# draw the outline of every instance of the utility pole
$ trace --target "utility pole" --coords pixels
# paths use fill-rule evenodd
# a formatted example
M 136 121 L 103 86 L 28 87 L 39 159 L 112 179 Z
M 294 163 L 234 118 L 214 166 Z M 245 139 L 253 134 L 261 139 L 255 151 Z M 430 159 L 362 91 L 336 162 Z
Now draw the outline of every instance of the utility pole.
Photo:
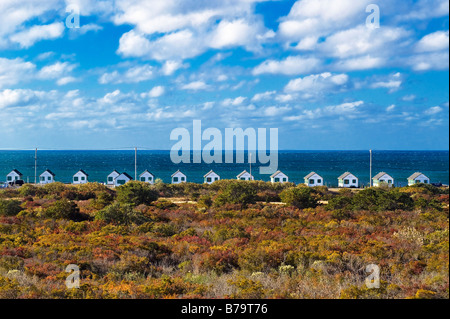
M 370 184 L 369 182 L 370 186 L 371 188 L 372 186 L 372 182 L 373 184 L 372 177 L 372 166 L 373 162 L 372 159 L 373 153 L 372 155 L 372 150 L 370 150 Z
M 137 146 L 135 149 L 135 181 L 137 181 Z
M 250 179 L 252 179 L 252 154 L 253 153 L 249 152 L 249 156 L 250 170 Z
M 35 150 L 35 174 L 34 183 L 36 186 L 37 182 L 37 147 Z

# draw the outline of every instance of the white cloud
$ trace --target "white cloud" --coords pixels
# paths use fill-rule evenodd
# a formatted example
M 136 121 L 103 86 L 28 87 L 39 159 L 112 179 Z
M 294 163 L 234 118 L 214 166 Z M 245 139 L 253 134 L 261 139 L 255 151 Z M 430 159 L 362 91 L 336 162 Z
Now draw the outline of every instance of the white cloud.
M 68 62 L 57 62 L 53 64 L 43 67 L 38 73 L 38 77 L 44 79 L 57 79 L 73 71 L 73 69 L 77 66 Z
M 276 93 L 276 91 L 267 91 L 267 92 L 255 94 L 253 98 L 252 99 L 253 102 L 258 102 L 263 100 L 267 100 L 273 97 Z
M 439 106 L 435 106 L 430 108 L 424 112 L 427 115 L 434 115 L 442 112 L 443 110 L 444 109 Z
M 143 98 L 144 97 L 156 98 L 162 96 L 165 92 L 165 88 L 162 86 L 157 86 L 153 88 L 147 93 L 142 94 Z
M 68 77 L 59 78 L 61 79 L 57 80 L 57 85 L 61 86 L 71 83 L 76 82 L 77 80 L 76 78 L 71 76 L 66 76 Z
M 292 110 L 292 108 L 288 107 L 278 107 L 272 106 L 264 109 L 263 113 L 265 116 L 272 117 L 279 116 L 284 114 Z
M 419 52 L 430 52 L 435 51 L 448 50 L 449 48 L 449 31 L 439 31 L 429 34 L 424 37 L 418 42 L 416 46 L 416 50 Z
M 308 37 L 315 36 L 317 37 L 327 35 L 343 29 L 354 24 L 359 18 L 364 20 L 365 8 L 372 1 L 368 0 L 361 0 L 357 1 L 351 0 L 299 0 L 293 6 L 288 16 L 284 18 L 279 27 L 279 33 L 282 37 L 292 41 L 298 41 Z
M 273 32 L 266 31 L 262 23 L 247 21 L 242 19 L 231 21 L 221 21 L 217 27 L 212 33 L 211 38 L 209 42 L 209 46 L 216 49 L 220 49 L 229 47 L 244 46 L 250 51 L 258 49 L 258 39 L 263 40 L 274 36 Z
M 0 109 L 11 107 L 21 107 L 28 106 L 30 103 L 35 101 L 44 95 L 44 92 L 20 89 L 10 90 L 12 89 L 7 89 L 0 92 Z
M 195 81 L 190 83 L 189 83 L 182 86 L 182 89 L 185 90 L 190 90 L 195 91 L 202 90 L 206 90 L 210 88 L 211 87 L 204 82 L 202 81 Z
M 395 110 L 396 106 L 394 103 L 393 105 L 391 105 L 388 107 L 386 109 L 387 112 L 391 112 Z
M 8 59 L 0 57 L 0 89 L 4 87 L 11 86 L 16 84 L 27 79 L 31 78 L 34 74 L 36 66 L 32 63 L 26 62 L 20 58 L 12 59 Z
M 247 99 L 246 97 L 238 97 L 234 99 L 229 98 L 224 100 L 222 103 L 222 105 L 227 107 L 230 106 L 238 106 L 243 104 Z
M 136 66 L 130 67 L 122 73 L 118 72 L 117 70 L 109 73 L 104 73 L 99 79 L 99 83 L 104 84 L 112 83 L 116 84 L 123 83 L 138 83 L 150 80 L 154 77 L 154 67 L 150 65 L 140 65 Z
M 440 17 L 449 15 L 449 4 L 448 0 L 420 0 L 413 3 L 412 7 L 408 8 L 408 10 L 402 14 L 398 15 L 397 19 L 401 21 L 408 20 L 422 20 Z
M 272 60 L 268 60 L 264 62 L 255 68 L 253 69 L 253 75 L 270 74 L 297 75 L 314 72 L 321 64 L 320 60 L 316 58 L 305 58 L 298 56 L 291 56 L 281 61 Z
M 64 24 L 61 22 L 57 22 L 47 25 L 37 25 L 32 27 L 28 29 L 15 34 L 10 37 L 11 41 L 14 42 L 19 43 L 21 47 L 26 48 L 31 46 L 38 41 L 50 39 L 55 39 L 61 37 L 64 31 Z
M 131 2 L 124 0 L 118 0 L 116 8 L 116 12 L 113 19 L 116 24 L 134 25 L 135 29 L 124 34 L 121 39 L 118 53 L 124 56 L 140 57 L 158 60 L 181 60 L 195 57 L 211 48 L 218 49 L 241 46 L 250 51 L 259 50 L 260 44 L 275 36 L 274 32 L 266 29 L 260 16 L 255 15 L 253 11 L 255 3 L 267 0 L 241 0 L 209 1 L 185 0 L 187 1 L 167 0 L 163 2 L 158 0 L 136 0 Z
M 356 101 L 354 102 L 350 102 L 339 104 L 340 105 L 329 106 L 322 108 L 318 108 L 311 110 L 302 110 L 299 115 L 295 115 L 287 116 L 282 119 L 285 121 L 302 121 L 306 120 L 327 119 L 339 119 L 343 118 L 354 119 L 359 117 L 363 115 L 360 107 L 364 105 L 364 101 Z
M 305 92 L 309 94 L 319 93 L 328 90 L 333 90 L 340 89 L 348 83 L 349 79 L 348 75 L 344 74 L 332 74 L 327 72 L 327 73 L 312 75 L 292 80 L 286 85 L 285 90 L 287 92 Z
M 445 52 L 433 52 L 421 54 L 413 56 L 407 58 L 404 63 L 412 68 L 413 70 L 418 71 L 441 70 L 448 70 L 449 66 L 449 52 L 447 51 Z
M 174 61 L 170 60 L 165 62 L 162 68 L 162 73 L 167 76 L 173 75 L 175 72 L 181 68 L 184 68 L 188 66 L 179 61 Z
M 334 64 L 334 69 L 340 71 L 355 71 L 373 69 L 382 67 L 386 62 L 385 58 L 375 57 L 368 55 L 368 56 L 339 60 Z

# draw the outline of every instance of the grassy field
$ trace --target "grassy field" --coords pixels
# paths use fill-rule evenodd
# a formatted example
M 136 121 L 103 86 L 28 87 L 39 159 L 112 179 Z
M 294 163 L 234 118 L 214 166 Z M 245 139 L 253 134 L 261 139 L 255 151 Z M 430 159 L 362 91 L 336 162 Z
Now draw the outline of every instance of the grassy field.
M 347 190 L 331 191 L 324 187 L 313 188 L 258 182 L 220 181 L 211 185 L 186 184 L 178 185 L 159 184 L 151 186 L 136 182 L 114 189 L 98 184 L 71 186 L 57 183 L 39 187 L 28 185 L 16 190 L 0 190 L 0 298 L 279 298 L 346 298 L 449 298 L 449 191 L 428 185 L 422 185 L 388 190 L 371 188 L 355 192 Z M 65 272 L 67 265 L 77 265 L 81 271 L 80 288 L 67 288 L 65 282 L 69 273 Z M 380 270 L 380 287 L 373 289 L 367 288 L 367 265 L 376 265 Z

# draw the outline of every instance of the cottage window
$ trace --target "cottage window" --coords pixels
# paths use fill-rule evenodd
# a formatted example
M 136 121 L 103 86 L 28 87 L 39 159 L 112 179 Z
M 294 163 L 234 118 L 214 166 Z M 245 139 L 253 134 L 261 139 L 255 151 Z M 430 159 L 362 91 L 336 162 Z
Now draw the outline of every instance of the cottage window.
M 348 180 L 344 180 L 344 184 L 347 185 L 351 184 L 350 183 L 350 181 Z
M 315 183 L 314 179 L 310 179 L 310 183 L 311 185 L 314 184 L 315 184 Z
M 287 182 L 287 178 L 283 178 L 283 182 Z
M 74 182 L 78 182 L 79 180 L 79 178 L 78 177 L 74 177 Z
M 174 177 L 173 180 L 174 182 L 178 182 L 178 177 Z
M 208 183 L 212 182 L 212 178 L 210 177 L 208 177 L 207 180 Z
M 181 177 L 181 181 L 184 182 L 185 181 L 185 177 Z
M 356 182 L 358 181 L 354 179 L 352 182 L 354 184 L 358 183 Z
M 85 181 L 85 177 L 83 175 L 81 178 L 82 181 Z
M 140 181 L 143 182 L 147 181 L 146 180 L 146 178 L 145 177 L 141 177 Z
M 8 176 L 7 179 L 8 181 L 12 181 L 12 177 L 10 176 Z
M 108 182 L 113 182 L 114 178 L 113 180 L 113 177 L 108 177 Z
M 49 175 L 47 179 L 49 181 L 51 181 L 51 177 Z
M 319 183 L 322 183 L 322 181 L 323 180 L 319 179 L 318 178 L 317 183 L 321 184 Z

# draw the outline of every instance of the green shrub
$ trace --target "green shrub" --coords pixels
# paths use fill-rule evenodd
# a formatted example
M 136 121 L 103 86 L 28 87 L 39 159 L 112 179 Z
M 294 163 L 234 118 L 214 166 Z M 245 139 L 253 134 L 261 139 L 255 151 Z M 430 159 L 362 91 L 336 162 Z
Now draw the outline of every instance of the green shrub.
M 296 207 L 301 209 L 308 208 L 313 208 L 317 206 L 317 199 L 313 195 L 314 191 L 310 188 L 302 187 L 298 187 L 294 188 L 290 188 L 283 191 L 280 195 L 281 200 L 287 205 Z
M 151 221 L 151 219 L 140 212 L 134 210 L 132 205 L 117 203 L 109 206 L 100 211 L 96 213 L 95 219 L 104 221 L 108 223 L 112 223 L 120 225 L 129 225 L 133 224 L 140 225 Z
M 15 216 L 22 211 L 21 202 L 16 200 L 4 200 L 0 199 L 0 216 Z
M 78 217 L 79 213 L 79 209 L 77 205 L 73 202 L 70 201 L 66 199 L 62 199 L 57 201 L 49 207 L 48 208 L 44 210 L 43 215 L 48 218 L 57 219 L 75 219 Z
M 239 204 L 245 206 L 256 202 L 257 194 L 255 189 L 252 184 L 245 181 L 233 181 L 226 186 L 224 190 L 220 191 L 216 198 L 215 197 L 214 204 L 217 206 L 222 206 L 226 204 Z
M 140 182 L 131 182 L 116 188 L 117 194 L 117 200 L 119 203 L 126 204 L 130 205 L 134 207 L 144 204 L 145 205 L 149 205 L 158 199 L 159 194 L 156 190 L 152 189 L 150 185 Z

